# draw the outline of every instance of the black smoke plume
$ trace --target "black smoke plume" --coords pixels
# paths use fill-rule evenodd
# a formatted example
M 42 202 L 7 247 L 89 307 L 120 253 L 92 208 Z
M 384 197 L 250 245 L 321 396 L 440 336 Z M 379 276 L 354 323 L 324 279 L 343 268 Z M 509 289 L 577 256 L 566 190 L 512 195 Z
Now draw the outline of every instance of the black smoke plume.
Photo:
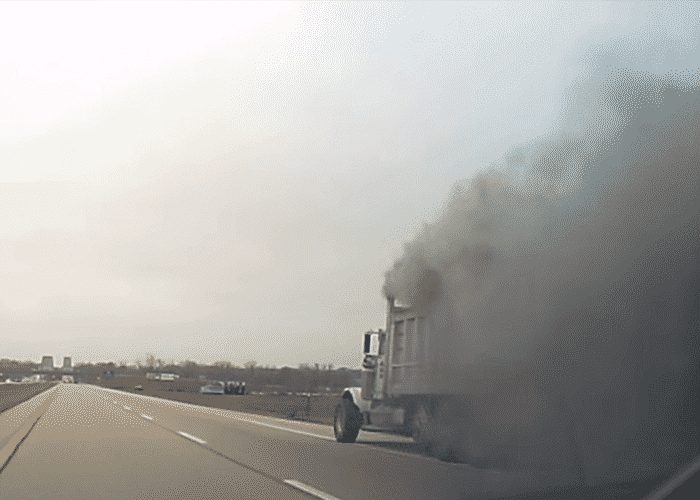
M 621 71 L 575 87 L 555 135 L 510 152 L 504 160 L 456 186 L 440 218 L 425 226 L 386 275 L 385 294 L 424 311 L 433 320 L 434 387 L 448 382 L 472 399 L 469 439 L 470 456 L 494 457 L 541 467 L 575 470 L 580 480 L 592 482 L 647 475 L 670 470 L 699 453 L 699 426 L 700 196 L 700 80 L 697 74 L 654 75 L 629 71 Z

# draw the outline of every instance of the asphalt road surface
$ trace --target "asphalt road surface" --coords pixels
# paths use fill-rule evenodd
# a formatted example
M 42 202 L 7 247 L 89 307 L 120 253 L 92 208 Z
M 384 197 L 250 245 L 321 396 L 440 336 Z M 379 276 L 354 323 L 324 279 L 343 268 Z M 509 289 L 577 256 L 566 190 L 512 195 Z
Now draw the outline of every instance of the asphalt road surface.
M 290 421 L 250 414 L 209 408 L 90 386 L 62 384 L 0 414 L 0 500 L 42 499 L 154 499 L 299 498 L 383 499 L 438 498 L 492 498 L 530 490 L 536 479 L 531 474 L 479 469 L 468 465 L 447 463 L 419 454 L 410 440 L 398 436 L 362 432 L 357 444 L 336 444 L 330 426 Z

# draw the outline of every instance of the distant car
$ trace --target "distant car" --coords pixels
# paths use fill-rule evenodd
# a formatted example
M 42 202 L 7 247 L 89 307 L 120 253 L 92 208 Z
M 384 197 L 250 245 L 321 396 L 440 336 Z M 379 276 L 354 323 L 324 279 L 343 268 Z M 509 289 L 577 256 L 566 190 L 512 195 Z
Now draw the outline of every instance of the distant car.
M 226 394 L 241 395 L 245 395 L 246 391 L 246 382 L 234 381 L 228 381 L 224 384 L 225 392 Z
M 142 391 L 144 390 L 142 385 L 136 385 L 134 388 L 135 391 Z
M 219 382 L 212 383 L 201 387 L 199 392 L 202 394 L 223 395 L 225 393 L 224 388 L 224 384 Z

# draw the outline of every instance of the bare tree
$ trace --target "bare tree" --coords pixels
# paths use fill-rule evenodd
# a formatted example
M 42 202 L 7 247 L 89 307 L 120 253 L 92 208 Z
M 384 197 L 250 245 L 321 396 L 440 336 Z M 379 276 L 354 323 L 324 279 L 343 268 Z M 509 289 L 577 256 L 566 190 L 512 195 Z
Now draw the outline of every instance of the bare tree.
M 154 354 L 152 353 L 147 353 L 146 355 L 146 359 L 145 364 L 148 369 L 152 370 L 155 368 L 156 364 L 156 358 Z

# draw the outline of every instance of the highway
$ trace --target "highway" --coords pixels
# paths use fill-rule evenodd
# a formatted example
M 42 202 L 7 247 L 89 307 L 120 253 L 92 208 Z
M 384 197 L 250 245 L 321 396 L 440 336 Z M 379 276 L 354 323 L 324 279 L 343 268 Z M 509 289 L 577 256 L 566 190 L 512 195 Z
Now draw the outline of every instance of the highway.
M 357 444 L 336 444 L 330 426 L 285 420 L 251 414 L 209 408 L 86 385 L 62 384 L 0 414 L 0 499 L 132 499 L 320 498 L 331 499 L 494 498 L 531 490 L 536 479 L 530 474 L 480 469 L 463 464 L 447 463 L 419 454 L 410 440 L 399 436 L 362 432 Z

